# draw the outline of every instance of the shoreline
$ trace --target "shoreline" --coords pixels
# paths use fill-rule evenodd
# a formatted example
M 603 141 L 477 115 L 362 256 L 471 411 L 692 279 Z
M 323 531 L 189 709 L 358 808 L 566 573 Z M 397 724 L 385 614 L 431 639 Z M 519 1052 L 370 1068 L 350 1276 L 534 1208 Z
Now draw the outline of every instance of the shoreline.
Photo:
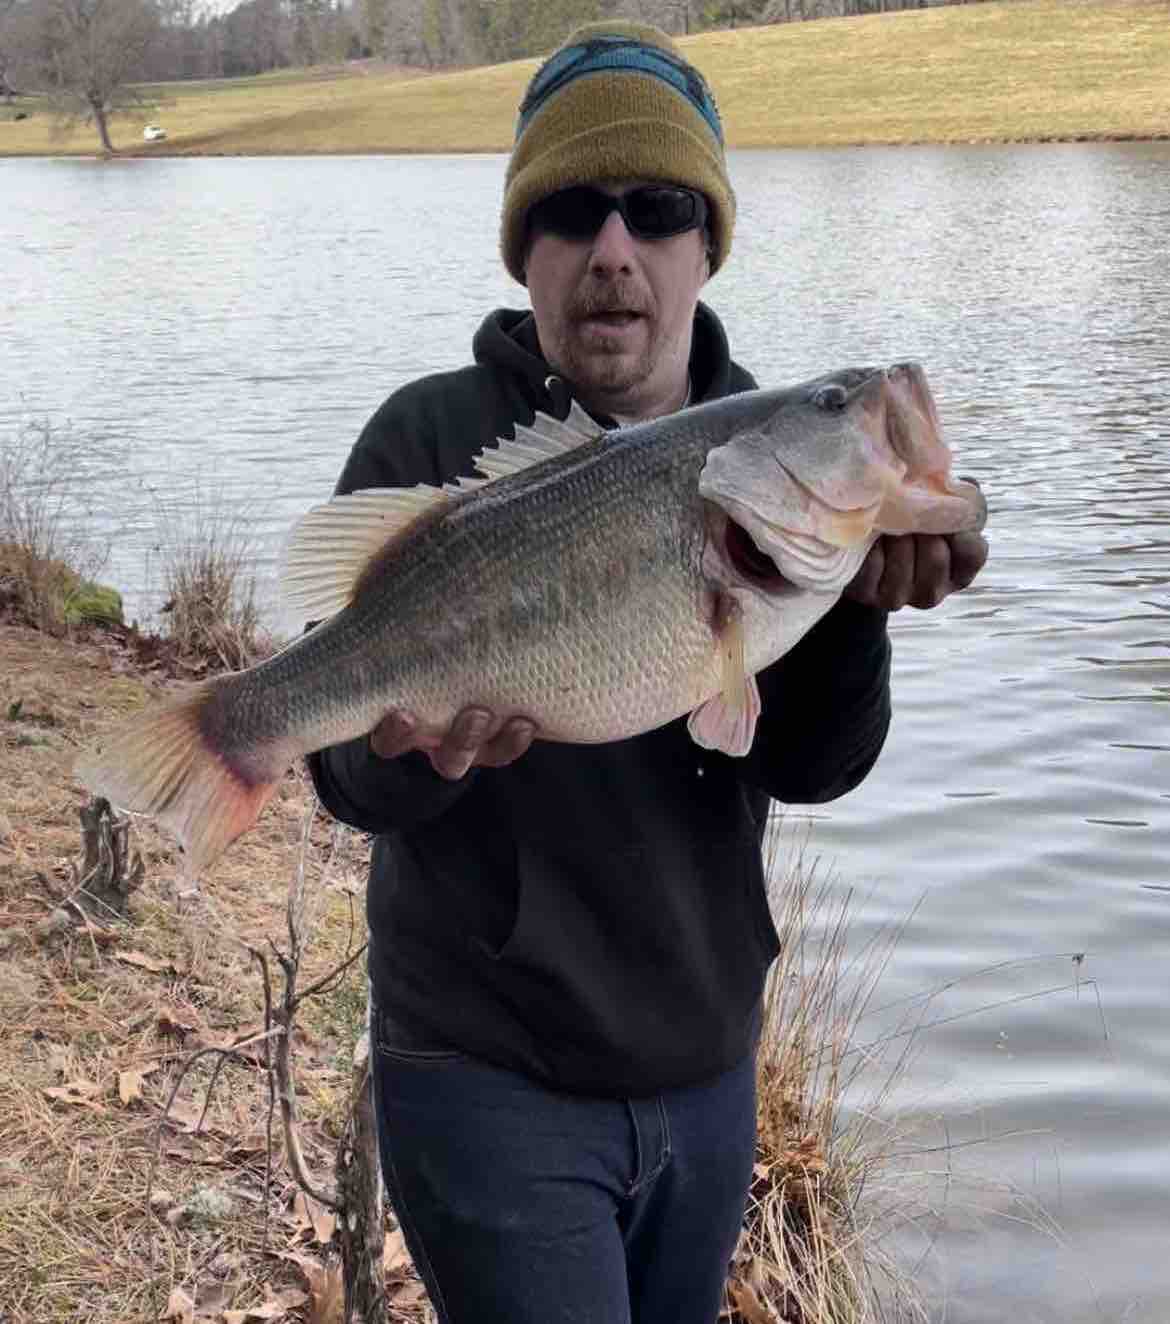
M 507 155 L 511 145 L 495 148 L 450 146 L 446 147 L 356 148 L 344 150 L 300 148 L 275 148 L 270 150 L 224 151 L 181 150 L 173 151 L 144 150 L 136 146 L 107 154 L 95 152 L 65 150 L 57 152 L 0 150 L 0 160 L 87 160 L 105 164 L 122 161 L 205 159 L 345 158 Z M 860 139 L 844 141 L 751 143 L 744 145 L 728 142 L 727 151 L 735 152 L 854 150 L 860 148 L 1027 146 L 1133 144 L 1170 142 L 1170 130 L 1145 133 L 1113 133 L 1039 136 L 951 138 Z
M 120 162 L 143 162 L 147 160 L 269 160 L 309 158 L 370 158 L 390 156 L 507 156 L 510 147 L 410 147 L 390 148 L 356 147 L 351 150 L 315 150 L 311 148 L 276 148 L 272 151 L 186 151 L 172 152 L 142 151 L 132 147 L 109 154 L 81 151 L 43 152 L 39 151 L 17 152 L 0 150 L 0 162 L 22 160 L 59 160 L 73 162 L 92 162 L 106 166 Z M 1145 134 L 1082 134 L 1042 136 L 1035 138 L 937 138 L 859 139 L 854 142 L 750 143 L 740 147 L 728 142 L 727 152 L 802 152 L 855 151 L 859 148 L 944 147 L 1056 147 L 1119 146 L 1137 143 L 1170 143 L 1170 131 Z

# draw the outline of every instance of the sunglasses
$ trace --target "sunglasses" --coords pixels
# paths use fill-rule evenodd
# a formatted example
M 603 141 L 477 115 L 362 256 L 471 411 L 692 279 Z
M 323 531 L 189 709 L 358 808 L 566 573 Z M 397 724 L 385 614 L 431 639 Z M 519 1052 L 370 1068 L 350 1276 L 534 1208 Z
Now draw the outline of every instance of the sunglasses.
M 531 208 L 528 215 L 529 233 L 548 232 L 569 240 L 590 240 L 597 234 L 613 210 L 619 212 L 630 234 L 643 241 L 667 238 L 706 225 L 708 213 L 707 201 L 701 193 L 681 186 L 645 185 L 617 197 L 590 186 L 576 186 L 559 191 L 543 199 Z

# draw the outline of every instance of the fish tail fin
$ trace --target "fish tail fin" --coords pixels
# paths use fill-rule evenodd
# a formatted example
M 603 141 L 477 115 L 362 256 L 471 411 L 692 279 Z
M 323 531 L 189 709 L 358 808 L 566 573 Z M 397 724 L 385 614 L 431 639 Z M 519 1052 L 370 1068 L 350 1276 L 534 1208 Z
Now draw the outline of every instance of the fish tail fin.
M 215 746 L 214 731 L 226 729 L 222 719 L 210 723 L 205 716 L 221 708 L 235 677 L 225 677 L 203 683 L 182 699 L 131 723 L 98 751 L 80 756 L 73 770 L 76 777 L 87 789 L 120 807 L 155 817 L 178 837 L 185 854 L 185 873 L 194 878 L 254 822 L 278 785 L 284 767 L 264 758 L 245 767 Z

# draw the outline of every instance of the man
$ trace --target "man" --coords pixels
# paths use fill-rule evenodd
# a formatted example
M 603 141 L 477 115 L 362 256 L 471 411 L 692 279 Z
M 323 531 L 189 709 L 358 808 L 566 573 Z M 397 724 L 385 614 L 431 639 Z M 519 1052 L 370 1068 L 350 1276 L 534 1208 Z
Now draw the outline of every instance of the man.
M 316 754 L 310 761 L 322 800 L 336 816 L 376 835 L 368 897 L 375 1032 L 375 1095 L 384 1178 L 411 1251 L 443 1324 L 713 1324 L 743 1213 L 754 1150 L 754 1058 L 763 976 L 777 951 L 759 850 L 769 799 L 816 803 L 846 793 L 870 770 L 890 718 L 886 608 L 932 604 L 974 578 L 987 552 L 981 538 L 888 539 L 872 553 L 847 596 L 792 652 L 758 677 L 763 711 L 752 750 L 741 760 L 698 748 L 682 721 L 627 741 L 594 747 L 541 742 L 533 721 L 466 709 L 434 748 L 421 749 L 411 713 L 390 713 L 368 738 Z M 414 382 L 392 395 L 361 434 L 337 490 L 443 481 L 473 472 L 475 451 L 542 411 L 564 416 L 572 397 L 608 427 L 650 418 L 756 385 L 730 357 L 723 329 L 698 293 L 729 252 L 735 211 L 716 108 L 702 79 L 657 29 L 617 22 L 578 29 L 535 75 L 521 109 L 502 210 L 504 263 L 530 290 L 532 312 L 493 312 L 474 338 L 475 365 Z

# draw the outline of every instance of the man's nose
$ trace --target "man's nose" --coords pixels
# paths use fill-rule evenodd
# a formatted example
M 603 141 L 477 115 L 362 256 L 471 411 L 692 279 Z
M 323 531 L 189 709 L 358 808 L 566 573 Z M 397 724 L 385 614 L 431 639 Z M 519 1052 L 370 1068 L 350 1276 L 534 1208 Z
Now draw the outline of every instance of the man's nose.
M 636 254 L 635 239 L 630 233 L 620 212 L 615 209 L 610 212 L 594 239 L 590 254 L 590 270 L 596 274 L 632 270 Z

